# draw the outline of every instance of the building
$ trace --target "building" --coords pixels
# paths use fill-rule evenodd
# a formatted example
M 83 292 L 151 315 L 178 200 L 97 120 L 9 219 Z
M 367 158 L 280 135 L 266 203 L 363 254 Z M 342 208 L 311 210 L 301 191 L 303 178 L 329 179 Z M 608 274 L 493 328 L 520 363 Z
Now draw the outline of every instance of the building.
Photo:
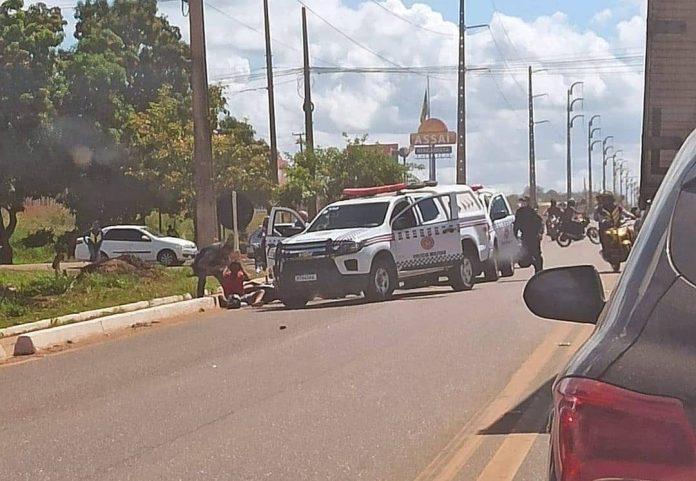
M 648 0 L 646 76 L 642 143 L 641 196 L 642 202 L 653 197 L 677 152 L 690 133 L 696 128 L 696 0 Z

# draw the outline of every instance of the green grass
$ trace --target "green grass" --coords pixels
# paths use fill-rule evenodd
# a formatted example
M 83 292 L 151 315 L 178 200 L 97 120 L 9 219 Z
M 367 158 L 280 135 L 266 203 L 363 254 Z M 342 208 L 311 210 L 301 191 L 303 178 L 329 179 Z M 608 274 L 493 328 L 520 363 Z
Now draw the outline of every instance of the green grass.
M 44 272 L 22 272 L 0 271 L 0 297 L 4 286 L 13 286 L 18 290 L 15 300 L 0 299 L 0 328 L 96 309 L 114 306 L 178 294 L 195 293 L 196 278 L 192 277 L 190 268 L 158 269 L 154 277 L 143 277 L 136 274 L 106 274 L 98 273 L 63 277 Z M 214 289 L 219 285 L 211 277 L 208 282 L 208 289 Z
M 11 240 L 14 253 L 14 264 L 51 263 L 55 255 L 55 249 L 52 244 L 43 247 L 29 248 L 23 245 L 22 240 L 30 234 L 43 229 L 50 229 L 57 236 L 74 229 L 74 217 L 65 209 L 57 205 L 37 206 L 27 206 L 26 210 L 18 215 L 18 221 L 16 230 Z

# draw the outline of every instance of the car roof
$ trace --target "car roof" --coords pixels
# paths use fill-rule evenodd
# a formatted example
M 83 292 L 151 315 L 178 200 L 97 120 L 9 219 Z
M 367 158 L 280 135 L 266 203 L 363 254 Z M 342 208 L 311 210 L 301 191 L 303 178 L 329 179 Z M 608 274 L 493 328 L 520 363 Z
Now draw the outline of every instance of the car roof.
M 148 227 L 147 226 L 139 225 L 114 225 L 112 226 L 108 226 L 103 228 L 103 230 L 122 229 L 148 229 Z

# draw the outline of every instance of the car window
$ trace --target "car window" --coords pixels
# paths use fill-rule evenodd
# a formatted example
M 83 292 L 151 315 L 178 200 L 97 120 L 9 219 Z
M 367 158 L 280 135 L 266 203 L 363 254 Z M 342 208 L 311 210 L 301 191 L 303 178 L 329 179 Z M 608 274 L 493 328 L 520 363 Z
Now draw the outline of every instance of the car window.
M 693 283 L 696 283 L 696 250 L 692 247 L 696 241 L 696 179 L 685 184 L 679 196 L 673 217 L 671 233 L 671 249 L 673 261 L 678 271 Z
M 113 241 L 130 241 L 132 236 L 129 236 L 129 229 L 112 229 L 104 234 L 104 240 Z
M 390 218 L 390 222 L 394 220 L 399 213 L 400 213 L 410 205 L 409 201 L 405 199 L 403 199 L 396 203 L 394 207 Z
M 497 195 L 499 196 L 494 197 L 492 201 L 490 211 L 492 215 L 496 214 L 500 214 L 506 216 L 511 215 L 506 202 L 502 195 Z
M 397 214 L 393 221 L 394 228 L 398 230 L 405 229 L 413 228 L 417 226 L 417 221 L 415 213 L 415 205 L 398 214 Z
M 420 201 L 417 205 L 421 215 L 424 224 L 429 224 L 448 221 L 448 218 L 435 198 L 430 198 Z

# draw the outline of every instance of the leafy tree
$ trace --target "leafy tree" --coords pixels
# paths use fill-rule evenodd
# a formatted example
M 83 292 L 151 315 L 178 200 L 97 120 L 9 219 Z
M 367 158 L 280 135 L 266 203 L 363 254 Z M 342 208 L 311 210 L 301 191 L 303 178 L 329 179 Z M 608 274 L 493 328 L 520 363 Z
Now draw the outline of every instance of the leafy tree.
M 365 145 L 366 137 L 351 139 L 346 138 L 347 144 L 342 150 L 334 147 L 315 149 L 314 154 L 299 153 L 294 156 L 292 165 L 287 169 L 287 183 L 278 190 L 279 201 L 284 204 L 298 206 L 307 204 L 313 197 L 319 197 L 325 201 L 332 202 L 341 198 L 343 189 L 350 187 L 365 187 L 391 184 L 401 182 L 408 176 L 409 167 L 405 167 L 383 152 Z
M 129 171 L 130 175 L 147 183 L 156 194 L 158 207 L 167 212 L 174 213 L 193 210 L 195 193 L 193 183 L 193 129 L 190 97 L 181 98 L 171 95 L 170 87 L 163 87 L 157 100 L 151 103 L 145 111 L 131 115 L 126 125 L 124 140 L 130 145 L 132 162 Z M 269 201 L 272 185 L 270 179 L 269 149 L 266 143 L 256 138 L 253 128 L 246 122 L 237 120 L 227 115 L 221 89 L 217 87 L 211 87 L 211 125 L 213 129 L 213 155 L 216 191 L 220 192 L 228 188 L 245 192 L 256 205 L 263 205 Z
M 64 39 L 63 27 L 65 23 L 59 9 L 47 7 L 40 3 L 24 8 L 23 0 L 6 0 L 0 4 L 0 94 L 0 186 L 0 264 L 12 263 L 10 240 L 17 226 L 17 214 L 23 210 L 24 199 L 56 192 L 57 184 L 46 190 L 45 174 L 46 170 L 33 154 L 36 148 L 36 130 L 48 121 L 60 96 L 62 87 L 58 70 L 58 47 Z

